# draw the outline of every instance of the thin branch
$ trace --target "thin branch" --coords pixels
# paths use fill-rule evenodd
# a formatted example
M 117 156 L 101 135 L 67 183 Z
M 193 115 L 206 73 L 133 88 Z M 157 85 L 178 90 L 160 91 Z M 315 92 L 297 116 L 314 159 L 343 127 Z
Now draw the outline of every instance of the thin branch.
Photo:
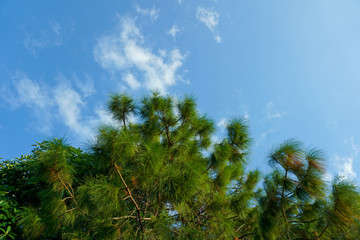
M 297 185 L 292 192 L 289 193 L 284 196 L 287 197 L 295 193 L 298 188 L 299 188 L 301 184 L 300 180 Z
M 123 216 L 121 217 L 114 217 L 110 219 L 113 220 L 117 220 L 126 219 L 130 218 L 137 219 L 137 216 Z M 151 220 L 151 218 L 142 218 L 142 220 Z
M 131 197 L 129 196 L 124 197 L 122 200 L 125 200 Z
M 65 187 L 72 199 L 74 199 L 75 204 L 76 202 L 74 198 L 74 196 L 72 192 L 62 180 L 58 173 L 55 173 L 63 186 Z
M 70 209 L 66 211 L 59 215 L 58 216 L 58 217 L 62 217 L 61 216 L 74 210 L 78 208 L 76 207 L 71 209 Z
M 284 206 L 284 199 L 285 185 L 287 178 L 287 176 L 288 170 L 286 169 L 284 178 L 282 191 L 281 198 L 281 203 L 282 213 L 286 226 L 286 235 L 287 239 L 289 239 L 288 228 L 288 222 L 285 211 Z
M 237 229 L 235 232 L 238 232 L 244 225 L 245 227 L 245 223 L 243 224 L 238 228 Z
M 169 131 L 169 127 L 166 123 L 166 121 L 165 117 L 164 112 L 162 112 L 162 116 L 164 125 L 165 127 L 166 133 L 168 144 L 168 146 L 169 150 L 172 144 L 170 140 Z
M 76 207 L 71 209 L 70 209 L 65 212 L 66 213 L 70 212 L 78 208 Z
M 127 129 L 125 118 L 125 117 L 123 118 L 123 122 L 125 133 Z
M 70 197 L 65 197 L 67 198 L 62 199 L 62 201 L 65 201 L 69 199 L 72 199 L 71 195 Z
M 90 218 L 92 218 L 86 214 L 79 206 L 76 200 L 72 191 L 70 191 L 70 190 L 64 182 L 63 182 L 58 173 L 55 173 L 63 186 L 64 186 L 73 200 L 76 206 L 76 208 L 79 208 L 82 213 L 83 211 L 83 214 Z
M 321 237 L 325 232 L 329 226 L 328 224 L 323 230 L 321 233 L 318 238 L 320 239 Z
M 128 194 L 136 209 L 138 220 L 139 221 L 141 230 L 144 231 L 141 215 L 140 209 L 138 205 L 133 197 L 131 192 L 123 177 L 120 172 L 116 163 L 114 163 L 114 165 L 118 174 L 120 177 L 128 193 Z

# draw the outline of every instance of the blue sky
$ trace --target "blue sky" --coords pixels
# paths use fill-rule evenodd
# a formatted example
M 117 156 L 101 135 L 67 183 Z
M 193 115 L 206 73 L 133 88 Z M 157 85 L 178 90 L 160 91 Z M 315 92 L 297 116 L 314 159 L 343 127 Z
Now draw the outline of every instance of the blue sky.
M 19 1 L 2 0 L 0 4 L 0 156 L 7 160 L 30 152 L 33 143 L 53 137 L 65 137 L 69 143 L 84 148 L 100 122 L 109 121 L 104 105 L 110 92 L 125 91 L 137 98 L 156 88 L 163 93 L 180 97 L 186 94 L 194 94 L 197 99 L 199 110 L 215 120 L 221 137 L 226 120 L 237 116 L 247 118 L 253 143 L 250 168 L 258 168 L 266 173 L 269 169 L 266 156 L 273 146 L 289 138 L 297 138 L 307 145 L 323 149 L 326 153 L 328 173 L 327 180 L 338 173 L 357 182 L 360 175 L 359 157 L 360 145 L 360 13 L 360 2 L 353 0 L 346 1 L 324 0 L 273 0 L 208 0 L 80 1 Z

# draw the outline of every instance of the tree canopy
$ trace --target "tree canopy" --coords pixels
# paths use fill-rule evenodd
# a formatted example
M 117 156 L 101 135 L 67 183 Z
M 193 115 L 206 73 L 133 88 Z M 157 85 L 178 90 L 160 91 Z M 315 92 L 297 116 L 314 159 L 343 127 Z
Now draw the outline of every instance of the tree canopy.
M 273 171 L 264 176 L 259 171 L 246 169 L 252 142 L 246 122 L 243 118 L 233 118 L 226 124 L 226 133 L 222 139 L 215 140 L 216 129 L 213 121 L 198 111 L 194 98 L 189 96 L 178 99 L 154 93 L 138 101 L 125 94 L 112 94 L 108 103 L 109 113 L 116 123 L 112 125 L 101 125 L 94 140 L 86 151 L 70 146 L 62 139 L 55 138 L 36 143 L 31 154 L 17 159 L 0 162 L 0 239 L 356 239 L 360 234 L 360 194 L 356 185 L 340 176 L 330 183 L 324 181 L 325 167 L 324 155 L 321 150 L 307 147 L 297 140 L 287 140 L 273 149 L 267 158 Z

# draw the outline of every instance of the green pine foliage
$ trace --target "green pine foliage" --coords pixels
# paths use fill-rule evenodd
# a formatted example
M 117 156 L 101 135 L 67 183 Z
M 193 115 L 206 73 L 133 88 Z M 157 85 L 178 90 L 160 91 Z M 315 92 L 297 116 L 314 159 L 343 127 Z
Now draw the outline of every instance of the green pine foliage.
M 96 138 L 86 152 L 68 145 L 61 139 L 53 139 L 36 144 L 32 154 L 13 161 L 0 162 L 1 185 L 0 190 L 0 239 L 357 239 L 360 232 L 360 193 L 355 184 L 342 178 L 337 178 L 329 185 L 324 181 L 325 163 L 323 151 L 313 148 L 307 148 L 299 141 L 289 140 L 275 147 L 268 157 L 272 172 L 265 176 L 256 170 L 246 169 L 251 148 L 251 141 L 248 127 L 244 119 L 234 118 L 227 123 L 224 138 L 214 142 L 215 126 L 213 121 L 199 112 L 193 96 L 177 99 L 154 92 L 138 101 L 125 94 L 112 94 L 107 109 L 117 124 L 99 126 Z

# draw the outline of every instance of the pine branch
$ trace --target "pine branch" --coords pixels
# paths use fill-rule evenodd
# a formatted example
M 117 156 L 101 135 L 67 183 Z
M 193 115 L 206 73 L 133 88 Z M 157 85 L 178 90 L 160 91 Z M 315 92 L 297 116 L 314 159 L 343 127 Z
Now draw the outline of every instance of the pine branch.
M 73 207 L 75 208 L 70 209 L 59 215 L 58 216 L 58 217 L 62 217 L 61 216 L 74 210 L 78 208 L 77 207 Z
M 125 133 L 127 129 L 125 118 L 123 118 L 123 122 Z
M 322 238 L 321 237 L 325 232 L 329 226 L 328 224 L 323 230 L 319 236 L 318 239 Z
M 140 209 L 138 205 L 133 197 L 131 192 L 123 177 L 120 172 L 116 163 L 114 163 L 114 165 L 118 174 L 120 177 L 128 193 L 128 194 L 136 209 L 138 220 L 139 221 L 141 230 L 144 231 L 141 215 Z
M 165 127 L 166 133 L 168 144 L 168 146 L 169 150 L 172 144 L 170 140 L 169 131 L 169 127 L 166 123 L 166 121 L 165 117 L 164 112 L 162 112 L 162 116 L 163 120 L 162 118 Z
M 289 238 L 288 227 L 288 222 L 285 211 L 284 206 L 284 199 L 285 185 L 287 178 L 287 176 L 288 170 L 286 169 L 284 178 L 282 191 L 281 198 L 281 203 L 282 213 L 286 226 L 286 235 L 287 239 L 291 239 Z
M 72 191 L 70 191 L 70 190 L 64 182 L 63 182 L 58 173 L 56 173 L 57 176 L 61 183 L 66 189 L 73 200 L 76 206 L 76 208 L 80 209 L 81 212 L 88 217 L 91 218 L 91 217 L 86 214 L 79 206 L 76 200 Z
M 137 216 L 130 216 L 132 215 L 128 216 L 116 217 L 111 218 L 111 220 L 115 220 L 126 219 L 130 218 L 137 219 Z M 150 218 L 142 218 L 142 220 L 153 220 Z
M 111 220 L 116 220 L 127 219 L 131 218 L 135 219 L 138 217 L 136 216 L 132 216 L 136 211 L 135 209 L 130 215 L 118 217 L 108 218 Z M 151 218 L 141 218 L 144 220 L 151 220 Z
M 74 198 L 73 192 L 71 191 L 70 190 L 67 186 L 62 180 L 58 173 L 56 171 L 55 173 L 56 175 L 63 186 L 65 187 L 72 199 L 74 199 L 75 204 L 76 202 Z
M 69 199 L 72 199 L 71 195 L 70 197 L 65 197 L 67 198 L 62 199 L 62 201 L 65 201 Z
M 284 196 L 287 197 L 295 193 L 298 188 L 299 188 L 301 184 L 300 180 L 297 185 L 292 192 L 289 193 Z M 298 181 L 294 181 L 292 182 L 296 182 Z
M 70 209 L 64 212 L 66 213 L 70 212 L 78 208 L 76 207 L 71 209 Z
M 244 225 L 245 227 L 245 223 L 243 224 L 238 228 L 237 229 L 235 232 L 238 232 Z

